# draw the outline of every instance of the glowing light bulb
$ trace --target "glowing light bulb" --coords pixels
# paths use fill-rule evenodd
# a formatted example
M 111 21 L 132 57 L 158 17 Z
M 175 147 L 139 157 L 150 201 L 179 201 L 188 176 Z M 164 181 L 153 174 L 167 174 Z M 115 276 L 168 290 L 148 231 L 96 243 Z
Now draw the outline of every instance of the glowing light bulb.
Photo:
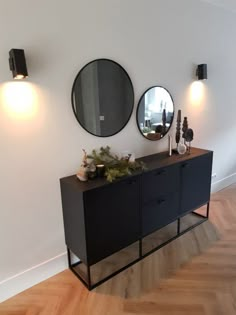
M 15 76 L 14 79 L 19 80 L 25 78 L 25 76 L 20 74 L 19 74 Z

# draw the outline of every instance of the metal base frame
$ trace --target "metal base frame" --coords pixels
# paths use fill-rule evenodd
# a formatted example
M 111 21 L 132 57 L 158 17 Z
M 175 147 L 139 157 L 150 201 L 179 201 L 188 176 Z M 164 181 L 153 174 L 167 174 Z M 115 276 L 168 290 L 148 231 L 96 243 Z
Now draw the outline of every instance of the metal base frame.
M 130 263 L 119 269 L 108 276 L 99 281 L 94 284 L 91 283 L 91 274 L 90 265 L 86 265 L 87 271 L 87 277 L 88 281 L 86 283 L 86 280 L 80 275 L 78 271 L 75 270 L 75 267 L 82 263 L 81 261 L 74 263 L 72 263 L 71 258 L 71 251 L 68 247 L 67 249 L 68 259 L 68 264 L 70 269 L 89 290 L 91 290 L 105 282 L 113 277 L 141 260 L 171 242 L 192 229 L 206 221 L 209 217 L 209 213 L 210 203 L 209 201 L 206 205 L 207 206 L 206 210 L 206 214 L 205 216 L 194 211 L 189 213 L 185 214 L 177 219 L 177 228 L 176 235 L 156 247 L 147 253 L 143 255 L 142 252 L 142 237 L 139 241 L 139 258 L 138 258 L 134 260 Z M 201 218 L 202 218 L 202 220 L 194 224 L 182 231 L 181 230 L 181 220 L 185 215 L 189 214 L 191 213 Z

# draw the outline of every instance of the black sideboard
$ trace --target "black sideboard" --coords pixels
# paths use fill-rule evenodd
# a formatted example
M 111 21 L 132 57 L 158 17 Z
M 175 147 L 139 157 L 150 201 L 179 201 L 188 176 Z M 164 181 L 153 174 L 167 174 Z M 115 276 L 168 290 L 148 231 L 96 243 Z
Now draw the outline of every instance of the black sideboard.
M 60 179 L 64 222 L 66 244 L 68 249 L 68 259 L 70 268 L 90 290 L 121 271 L 203 222 L 208 219 L 210 195 L 213 151 L 191 148 L 191 154 L 168 156 L 167 152 L 150 155 L 137 159 L 144 162 L 147 168 L 145 171 L 137 172 L 131 176 L 125 177 L 112 183 L 107 182 L 103 177 L 84 182 L 80 182 L 75 175 Z M 129 262 L 117 270 L 95 282 L 91 280 L 91 267 L 132 244 L 137 244 L 137 255 Z M 149 251 L 144 252 L 143 243 L 147 236 L 169 225 L 176 221 L 176 229 L 174 235 L 153 247 Z M 186 229 L 181 229 L 181 220 L 190 213 L 199 219 Z M 194 211 L 206 204 L 206 215 L 200 214 Z M 72 262 L 72 256 L 78 258 L 76 262 Z

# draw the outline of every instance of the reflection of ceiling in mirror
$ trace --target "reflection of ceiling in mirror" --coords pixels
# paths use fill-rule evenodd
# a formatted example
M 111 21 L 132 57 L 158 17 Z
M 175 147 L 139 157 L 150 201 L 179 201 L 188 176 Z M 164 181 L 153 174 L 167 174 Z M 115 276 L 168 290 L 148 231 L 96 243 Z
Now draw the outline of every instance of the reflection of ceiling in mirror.
M 162 113 L 165 108 L 166 112 L 173 112 L 173 103 L 171 98 L 168 92 L 164 89 L 159 87 L 157 87 L 150 89 L 145 95 L 145 111 L 147 112 L 151 112 Z

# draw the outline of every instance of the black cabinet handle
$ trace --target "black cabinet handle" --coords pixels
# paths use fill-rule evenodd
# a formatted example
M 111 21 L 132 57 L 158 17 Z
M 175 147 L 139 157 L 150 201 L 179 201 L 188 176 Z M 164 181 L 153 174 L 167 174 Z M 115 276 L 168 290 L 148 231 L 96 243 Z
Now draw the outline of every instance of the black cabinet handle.
M 157 202 L 159 205 L 163 204 L 167 201 L 164 199 L 159 199 Z
M 155 175 L 155 176 L 162 175 L 166 173 L 166 170 L 164 169 L 161 170 L 156 172 Z
M 130 185 L 134 184 L 138 181 L 135 179 L 136 180 L 132 179 L 134 180 L 129 180 L 127 183 Z
M 183 165 L 182 163 L 182 168 L 185 168 L 189 166 L 189 163 L 184 163 Z

